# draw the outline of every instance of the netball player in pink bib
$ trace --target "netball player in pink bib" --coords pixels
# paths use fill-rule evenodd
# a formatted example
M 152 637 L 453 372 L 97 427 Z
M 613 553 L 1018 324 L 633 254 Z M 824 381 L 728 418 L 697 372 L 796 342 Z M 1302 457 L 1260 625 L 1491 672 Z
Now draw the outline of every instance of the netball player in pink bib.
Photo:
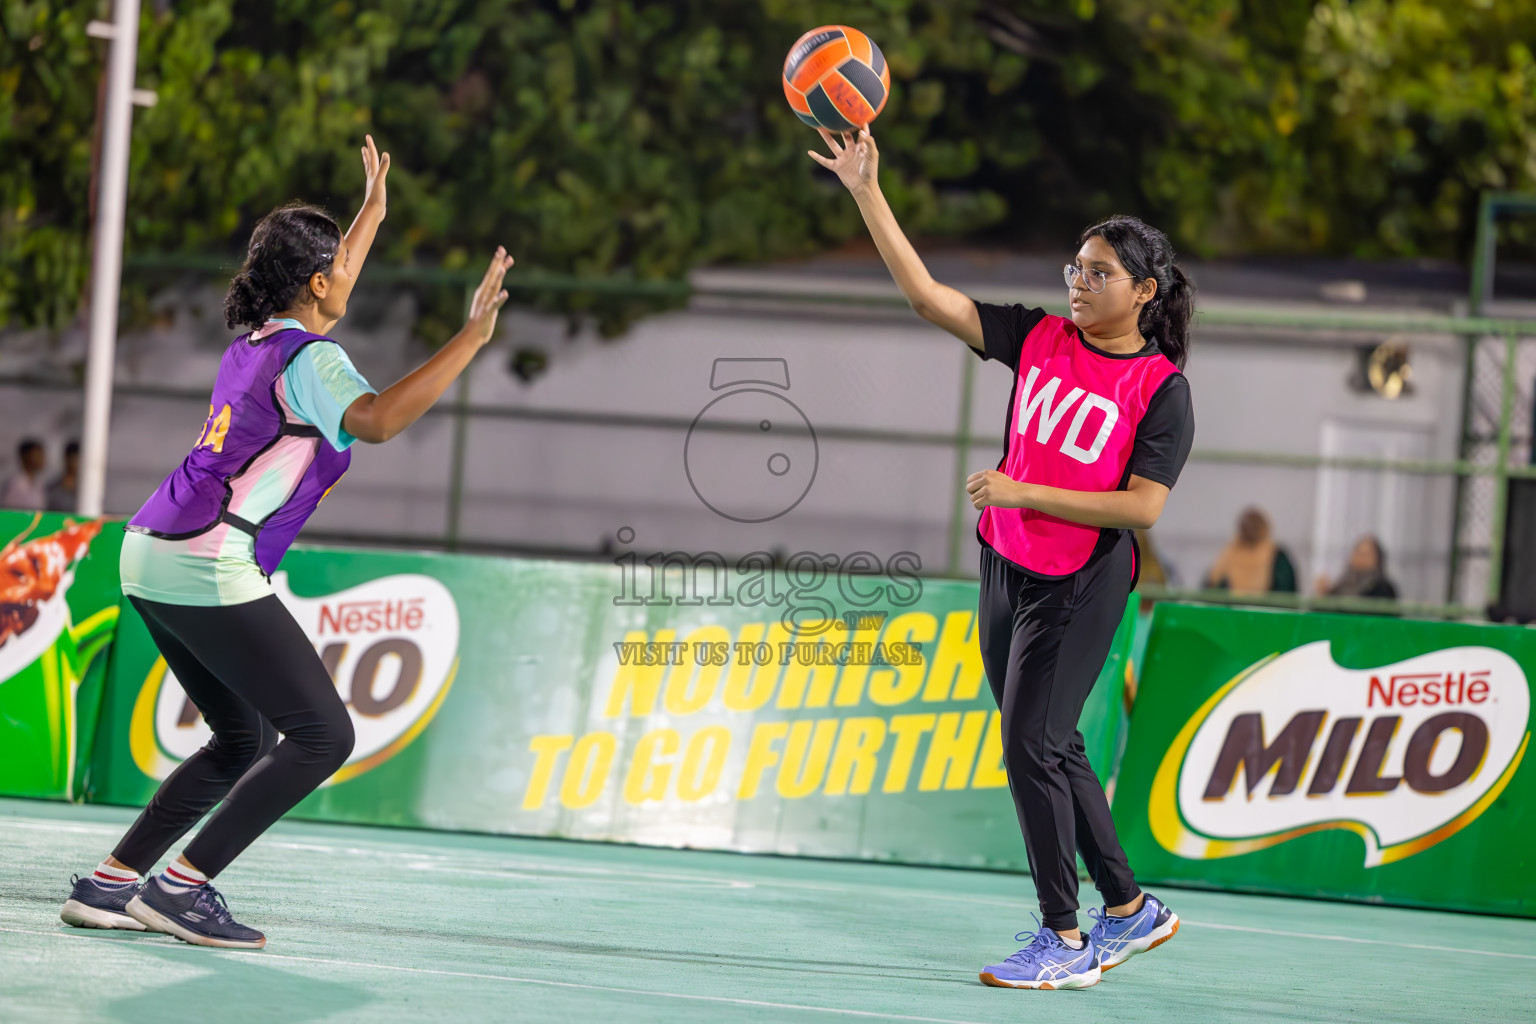
M 1194 290 L 1163 234 L 1133 217 L 1113 217 L 1084 231 L 1074 260 L 1063 269 L 1071 302 L 1070 320 L 1025 307 L 982 304 L 933 279 L 901 230 L 878 187 L 876 146 L 868 131 L 839 139 L 822 131 L 832 155 L 809 154 L 836 174 L 854 196 L 887 266 L 915 312 L 1014 372 L 1002 463 L 968 478 L 966 491 L 981 514 L 977 533 L 982 544 L 979 637 L 984 665 L 1001 713 L 1005 764 L 1041 908 L 1042 924 L 1015 955 L 982 970 L 981 981 L 997 987 L 1061 989 L 1095 985 L 1104 971 L 1169 939 L 1179 928 L 1176 914 L 1138 886 L 1115 831 L 1104 791 L 1088 762 L 1076 722 L 1101 670 L 1138 574 L 1133 531 L 1154 525 L 1191 449 L 1194 427 L 1188 383 L 1183 376 Z M 1076 855 L 1079 851 L 1104 899 L 1089 933 L 1078 931 Z

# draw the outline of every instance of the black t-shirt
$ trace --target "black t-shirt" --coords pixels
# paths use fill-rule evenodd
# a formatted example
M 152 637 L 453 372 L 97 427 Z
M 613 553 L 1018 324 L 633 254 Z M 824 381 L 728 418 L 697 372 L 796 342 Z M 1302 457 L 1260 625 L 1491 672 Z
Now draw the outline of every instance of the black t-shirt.
M 1182 372 L 1169 375 L 1152 397 L 1136 431 L 1132 452 L 1118 489 L 1125 490 L 1133 474 L 1173 488 L 1185 464 L 1193 443 L 1194 421 L 1189 385 Z M 1001 362 L 1014 371 L 1016 384 L 1020 355 L 1025 338 L 1047 315 L 1044 310 L 1020 305 L 993 305 L 977 301 L 976 306 L 983 330 L 984 350 L 973 350 L 981 358 Z M 1150 339 L 1138 353 L 1111 354 L 1093 346 L 1078 331 L 1079 342 L 1094 353 L 1112 359 L 1134 359 L 1159 355 L 1155 340 Z M 1112 549 L 1123 531 L 1104 528 L 1089 561 L 1089 565 Z M 1012 435 L 1012 396 L 1005 411 L 1004 460 Z

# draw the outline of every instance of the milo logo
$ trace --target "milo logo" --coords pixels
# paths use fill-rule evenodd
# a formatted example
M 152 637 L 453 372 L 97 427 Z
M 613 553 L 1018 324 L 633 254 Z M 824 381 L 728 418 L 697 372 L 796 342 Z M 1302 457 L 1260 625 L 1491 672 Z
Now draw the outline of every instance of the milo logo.
M 286 572 L 273 576 L 274 591 L 310 638 L 349 709 L 357 740 L 351 757 L 327 784 L 355 777 L 396 755 L 427 727 L 450 688 L 457 668 L 459 617 L 452 595 L 439 580 L 415 573 L 383 577 L 323 598 L 303 598 L 290 592 Z M 211 732 L 162 659 L 157 659 L 136 700 L 130 728 L 130 749 L 139 768 L 151 777 L 162 778 L 210 739 Z
M 1154 777 L 1149 809 L 1153 834 L 1168 851 L 1188 858 L 1211 859 L 1256 851 L 1323 829 L 1347 829 L 1364 841 L 1366 868 L 1394 862 L 1424 851 L 1470 824 L 1499 796 L 1518 768 L 1527 747 L 1530 696 L 1527 678 L 1514 658 L 1488 647 L 1453 647 L 1378 668 L 1346 670 L 1334 662 L 1328 641 L 1319 641 L 1261 661 L 1227 684 L 1200 707 L 1175 738 Z

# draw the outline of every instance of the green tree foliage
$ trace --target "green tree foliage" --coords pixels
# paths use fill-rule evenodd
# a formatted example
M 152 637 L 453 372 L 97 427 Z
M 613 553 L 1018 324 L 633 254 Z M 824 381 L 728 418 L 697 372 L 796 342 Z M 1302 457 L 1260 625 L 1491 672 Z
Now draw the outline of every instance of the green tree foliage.
M 1532 55 L 1536 9 L 1521 0 L 1145 0 L 489 0 L 145 0 L 138 83 L 159 92 L 158 106 L 135 112 L 128 227 L 129 251 L 235 253 L 256 216 L 293 197 L 318 201 L 345 217 L 361 196 L 356 146 L 366 130 L 393 154 L 390 215 L 377 250 L 380 261 L 462 268 L 504 240 L 523 268 L 648 280 L 676 278 L 698 263 L 763 261 L 812 253 L 861 235 L 854 206 L 803 153 L 820 142 L 790 112 L 778 86 L 783 53 L 802 31 L 825 22 L 855 23 L 877 39 L 893 68 L 893 98 L 876 126 L 891 201 L 913 232 L 1009 242 L 1070 239 L 1083 222 L 1120 208 L 1162 219 L 1180 243 L 1206 251 L 1313 250 L 1378 254 L 1458 253 L 1480 188 L 1530 188 L 1536 175 Z M 109 15 L 105 0 L 0 1 L 0 323 L 62 323 L 75 314 L 86 276 L 97 90 L 107 44 L 85 37 L 85 22 Z M 452 291 L 426 304 L 422 332 L 438 335 L 458 312 Z M 632 311 L 604 307 L 611 327 Z
M 76 10 L 51 11 L 48 3 L 18 4 L 4 0 L 0 41 L 0 326 L 11 321 L 58 324 L 72 316 L 85 283 L 87 260 L 87 198 L 90 191 L 97 59 L 85 34 L 86 19 Z
M 1120 0 L 1115 11 L 1147 58 L 1137 62 L 1134 79 L 1137 92 L 1162 99 L 1169 113 L 1166 131 L 1141 173 L 1150 207 L 1168 214 L 1177 235 L 1210 251 L 1260 250 L 1345 252 L 1366 256 L 1461 256 L 1469 247 L 1478 197 L 1482 191 L 1536 189 L 1536 5 L 1527 0 L 1322 0 L 1315 4 L 1259 0 Z

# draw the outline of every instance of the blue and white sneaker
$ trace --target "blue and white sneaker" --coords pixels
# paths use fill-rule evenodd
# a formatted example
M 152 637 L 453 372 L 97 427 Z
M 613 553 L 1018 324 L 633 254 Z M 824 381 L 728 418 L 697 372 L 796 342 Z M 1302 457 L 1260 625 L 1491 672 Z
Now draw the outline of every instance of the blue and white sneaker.
M 1130 957 L 1147 951 L 1167 941 L 1177 932 L 1180 922 L 1176 914 L 1159 900 L 1150 894 L 1145 894 L 1142 909 L 1127 917 L 1110 917 L 1104 909 L 1089 909 L 1089 915 L 1096 921 L 1089 934 L 1099 952 L 1101 970 L 1107 970 L 1122 963 Z
M 1082 949 L 1070 948 L 1054 930 L 1040 927 L 1034 933 L 1022 932 L 1015 936 L 1015 941 L 1028 941 L 1024 947 L 1001 963 L 985 967 L 978 977 L 985 985 L 996 987 L 1053 990 L 1085 988 L 1098 983 L 1101 973 L 1099 958 L 1091 937 L 1086 935 Z
M 145 931 L 145 925 L 127 914 L 125 907 L 138 893 L 140 886 L 135 882 L 113 887 L 102 885 L 92 876 L 83 879 L 72 875 L 73 888 L 60 913 L 60 920 L 72 927 Z
M 227 948 L 257 949 L 264 947 L 266 940 L 263 933 L 234 921 L 221 894 L 209 883 L 172 892 L 152 878 L 142 886 L 139 895 L 129 901 L 125 912 L 151 930 L 166 933 L 191 944 Z

